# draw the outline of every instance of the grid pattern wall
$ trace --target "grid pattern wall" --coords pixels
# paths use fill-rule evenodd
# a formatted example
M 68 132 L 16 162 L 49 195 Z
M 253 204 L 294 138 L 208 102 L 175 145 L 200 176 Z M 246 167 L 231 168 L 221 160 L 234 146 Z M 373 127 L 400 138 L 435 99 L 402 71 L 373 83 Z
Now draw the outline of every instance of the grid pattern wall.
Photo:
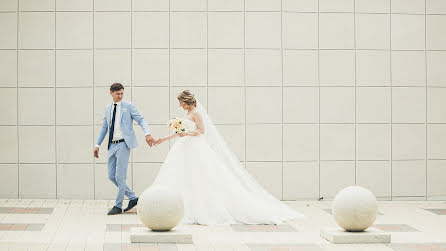
M 130 0 L 1 0 L 0 5 L 0 89 L 2 94 L 0 124 L 0 198 L 50 198 L 113 199 L 117 190 L 107 178 L 106 143 L 102 145 L 99 159 L 93 159 L 92 151 L 102 120 L 105 107 L 111 100 L 107 89 L 112 82 L 122 82 L 125 86 L 125 99 L 135 103 L 148 122 L 155 138 L 168 133 L 165 123 L 170 117 L 183 115 L 175 96 L 182 90 L 189 89 L 195 92 L 242 163 L 263 186 L 278 198 L 285 200 L 331 198 L 343 187 L 356 184 L 370 188 L 379 199 L 446 199 L 446 49 L 446 0 Z M 139 193 L 151 184 L 173 142 L 150 149 L 145 143 L 140 128 L 136 128 L 140 146 L 132 152 L 128 174 L 128 183 Z

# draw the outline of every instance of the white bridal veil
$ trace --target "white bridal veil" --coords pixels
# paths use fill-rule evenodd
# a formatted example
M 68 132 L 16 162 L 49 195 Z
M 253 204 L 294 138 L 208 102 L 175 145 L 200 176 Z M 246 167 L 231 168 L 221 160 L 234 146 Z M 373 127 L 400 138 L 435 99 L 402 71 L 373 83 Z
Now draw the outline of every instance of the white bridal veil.
M 231 150 L 217 129 L 201 103 L 197 99 L 197 108 L 202 117 L 204 123 L 205 129 L 204 135 L 208 144 L 217 154 L 225 169 L 223 173 L 227 173 L 236 179 L 231 179 L 232 182 L 237 181 L 235 183 L 231 183 L 230 187 L 234 186 L 235 187 L 243 187 L 244 189 L 233 190 L 232 196 L 230 200 L 239 200 L 241 201 L 238 207 L 232 207 L 232 211 L 241 211 L 243 206 L 242 205 L 248 206 L 256 209 L 249 212 L 253 218 L 252 221 L 255 222 L 255 218 L 263 218 L 267 217 L 277 223 L 287 220 L 305 217 L 292 209 L 286 204 L 269 193 L 260 185 L 257 182 L 240 162 L 236 155 Z

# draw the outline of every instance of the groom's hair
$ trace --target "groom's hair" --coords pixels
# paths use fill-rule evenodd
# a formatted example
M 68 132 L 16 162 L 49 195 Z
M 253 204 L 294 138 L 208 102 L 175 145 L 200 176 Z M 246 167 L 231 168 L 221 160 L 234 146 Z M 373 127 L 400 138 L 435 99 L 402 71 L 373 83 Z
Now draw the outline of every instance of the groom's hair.
M 115 83 L 110 86 L 110 91 L 114 92 L 116 91 L 120 91 L 118 90 L 124 89 L 123 85 L 119 83 Z

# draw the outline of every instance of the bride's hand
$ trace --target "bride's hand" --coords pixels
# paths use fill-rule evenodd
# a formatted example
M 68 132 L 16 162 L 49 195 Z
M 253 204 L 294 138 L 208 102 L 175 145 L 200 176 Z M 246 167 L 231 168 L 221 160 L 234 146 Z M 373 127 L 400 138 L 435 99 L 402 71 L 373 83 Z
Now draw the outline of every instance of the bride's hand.
M 180 137 L 188 136 L 187 135 L 187 133 L 185 132 L 180 132 L 178 133 Z

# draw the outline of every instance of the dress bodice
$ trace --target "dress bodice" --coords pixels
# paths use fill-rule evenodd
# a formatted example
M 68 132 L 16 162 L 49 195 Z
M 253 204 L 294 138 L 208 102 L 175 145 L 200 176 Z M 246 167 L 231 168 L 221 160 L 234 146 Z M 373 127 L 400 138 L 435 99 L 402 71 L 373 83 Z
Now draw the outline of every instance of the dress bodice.
M 187 131 L 185 132 L 190 132 L 196 130 L 196 125 L 194 121 L 188 118 L 184 118 L 183 121 L 185 130 Z

